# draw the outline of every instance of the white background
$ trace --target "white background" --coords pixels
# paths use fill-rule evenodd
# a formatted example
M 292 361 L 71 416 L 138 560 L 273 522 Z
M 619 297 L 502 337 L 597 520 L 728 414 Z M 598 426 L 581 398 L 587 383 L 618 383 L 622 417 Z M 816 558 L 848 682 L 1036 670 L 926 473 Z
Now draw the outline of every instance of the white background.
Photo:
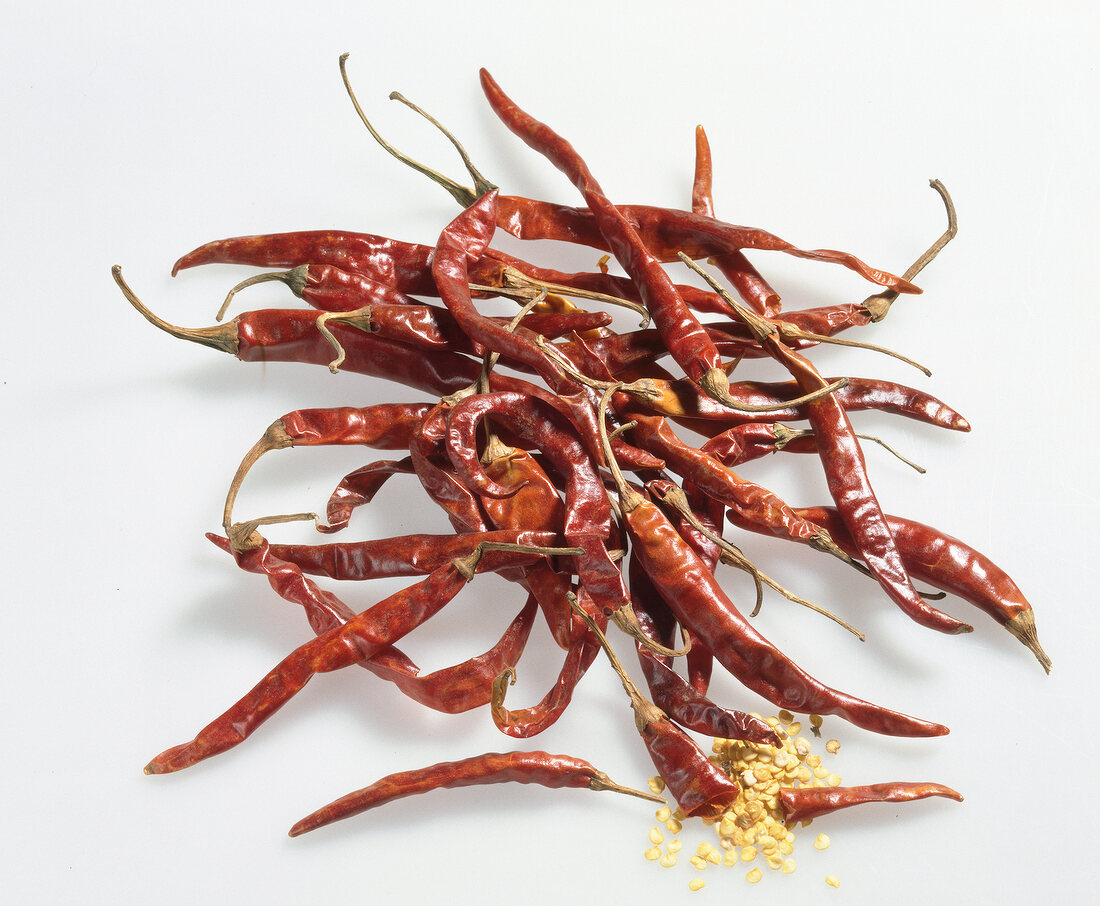
M 1097 706 L 1096 367 L 1087 356 L 1096 330 L 1098 19 L 1088 3 L 509 3 L 191 3 L 21 4 L 0 29 L 2 238 L 7 312 L 2 342 L 4 619 L 3 886 L 11 902 L 559 902 L 597 897 L 607 904 L 712 900 L 869 903 L 1082 901 L 1095 894 Z M 924 297 L 904 299 L 867 335 L 929 364 L 934 379 L 871 353 L 815 352 L 823 372 L 883 376 L 930 390 L 964 413 L 975 429 L 964 437 L 878 414 L 856 419 L 929 468 L 922 478 L 874 449 L 867 453 L 884 509 L 935 524 L 991 554 L 1031 597 L 1055 671 L 1049 678 L 1009 635 L 959 601 L 945 606 L 976 623 L 972 636 L 946 638 L 914 626 L 869 587 L 818 556 L 748 537 L 743 545 L 770 573 L 864 628 L 866 644 L 772 596 L 757 625 L 813 673 L 839 688 L 951 726 L 950 737 L 920 741 L 883 739 L 827 719 L 843 747 L 832 764 L 848 783 L 934 778 L 968 797 L 845 813 L 800 835 L 797 873 L 746 885 L 743 869 L 706 872 L 706 889 L 689 894 L 690 865 L 666 869 L 644 861 L 650 806 L 605 794 L 511 786 L 431 794 L 292 841 L 284 831 L 312 808 L 392 771 L 511 746 L 483 713 L 450 718 L 420 709 L 358 669 L 320 677 L 242 747 L 176 776 L 144 777 L 140 768 L 154 753 L 191 737 L 309 634 L 302 616 L 202 539 L 219 525 L 222 496 L 239 458 L 274 418 L 295 408 L 421 398 L 413 391 L 297 365 L 248 365 L 158 333 L 128 308 L 109 278 L 117 262 L 149 306 L 179 325 L 209 325 L 227 287 L 249 271 L 224 267 L 167 276 L 177 256 L 208 239 L 248 233 L 336 227 L 431 243 L 456 211 L 448 196 L 382 153 L 361 128 L 338 81 L 337 56 L 345 50 L 360 98 L 396 143 L 456 176 L 462 170 L 441 139 L 385 96 L 398 88 L 448 122 L 503 191 L 578 203 L 566 180 L 497 124 L 478 92 L 477 67 L 486 65 L 518 102 L 573 140 L 613 200 L 687 205 L 695 123 L 710 131 L 719 216 L 768 229 L 803 246 L 844 248 L 897 273 L 942 230 L 942 211 L 926 180 L 941 177 L 959 206 L 960 236 L 922 276 Z M 640 785 L 651 772 L 617 682 L 601 660 L 584 680 L 568 713 L 533 746 L 584 756 L 623 783 Z M 272 454 L 254 470 L 240 502 L 240 516 L 318 508 L 342 474 L 375 457 L 370 451 L 321 449 Z M 427 671 L 486 649 L 521 603 L 498 580 L 482 579 L 407 650 Z M 867 286 L 837 267 L 756 254 L 791 307 L 862 299 Z M 362 537 L 445 529 L 409 479 L 397 478 L 344 534 Z M 743 470 L 798 504 L 826 500 L 813 460 L 788 456 Z M 509 704 L 533 704 L 556 673 L 556 657 L 539 626 Z M 590 269 L 596 254 L 547 246 L 527 251 L 544 264 Z M 234 312 L 293 303 L 271 285 L 240 297 Z M 713 695 L 733 708 L 765 705 L 722 678 Z M 362 607 L 401 584 L 347 591 Z M 834 839 L 826 854 L 808 845 L 818 829 Z M 286 526 L 273 539 L 307 538 L 311 529 Z M 686 851 L 711 834 L 686 827 Z M 748 373 L 782 379 L 770 365 Z

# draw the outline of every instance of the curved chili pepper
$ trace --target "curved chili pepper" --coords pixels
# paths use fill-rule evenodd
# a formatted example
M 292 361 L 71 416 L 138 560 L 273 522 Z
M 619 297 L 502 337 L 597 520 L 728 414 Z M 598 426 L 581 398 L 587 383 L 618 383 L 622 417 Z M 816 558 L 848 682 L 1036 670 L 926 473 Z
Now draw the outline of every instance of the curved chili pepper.
M 758 312 L 774 317 L 780 310 L 780 298 L 739 249 L 710 257 L 713 263 L 733 286 L 741 297 Z M 710 146 L 703 126 L 697 125 L 695 132 L 695 164 L 692 197 L 692 212 L 714 219 L 716 215 L 712 194 L 712 160 Z
M 252 690 L 219 717 L 202 729 L 192 741 L 169 749 L 154 758 L 144 769 L 147 774 L 171 773 L 237 746 L 293 697 L 317 673 L 328 672 L 366 660 L 383 647 L 392 644 L 447 605 L 473 576 L 460 561 L 452 561 L 429 574 L 425 579 L 394 594 L 339 626 L 304 644 L 278 663 Z M 317 597 L 319 589 L 296 567 L 272 557 L 265 540 L 257 547 L 235 552 L 239 563 L 245 570 L 263 573 L 280 596 L 296 603 Z M 520 565 L 538 554 L 489 551 L 475 566 L 482 571 Z
M 399 799 L 437 789 L 510 782 L 533 784 L 554 788 L 570 787 L 623 792 L 639 794 L 611 782 L 607 776 L 587 762 L 571 756 L 554 755 L 541 751 L 528 752 L 490 753 L 454 762 L 443 762 L 426 768 L 392 774 L 363 789 L 347 795 L 320 809 L 295 824 L 288 833 L 293 837 Z
M 947 734 L 947 727 L 885 709 L 828 687 L 806 673 L 753 628 L 729 598 L 711 573 L 655 505 L 640 498 L 631 509 L 623 502 L 624 519 L 633 543 L 632 552 L 681 624 L 691 629 L 710 647 L 718 661 L 742 683 L 777 706 L 804 713 L 835 714 L 864 729 L 895 736 L 938 736 Z
M 354 510 L 358 507 L 369 503 L 387 480 L 395 474 L 413 474 L 415 471 L 410 456 L 394 461 L 387 460 L 377 461 L 354 471 L 345 476 L 331 494 L 326 509 L 327 526 L 317 525 L 319 530 L 330 533 L 334 533 L 346 527 Z
M 574 618 L 569 625 L 570 638 L 566 650 L 566 655 L 554 684 L 537 704 L 528 708 L 513 710 L 504 707 L 505 690 L 510 683 L 515 683 L 515 670 L 502 671 L 493 682 L 491 705 L 491 713 L 495 724 L 501 732 L 514 738 L 528 738 L 542 732 L 556 722 L 570 702 L 576 687 L 598 655 L 600 647 L 583 622 Z M 589 611 L 598 612 L 591 602 L 585 602 Z
M 962 542 L 932 527 L 913 520 L 887 515 L 887 521 L 907 570 L 914 579 L 956 595 L 982 610 L 1007 629 L 1032 651 L 1047 673 L 1051 671 L 1051 661 L 1037 641 L 1034 610 L 1014 581 L 986 556 Z M 856 558 L 860 555 L 834 507 L 801 508 L 797 511 L 827 528 L 838 545 Z
M 893 782 L 872 785 L 848 787 L 817 787 L 781 788 L 778 795 L 786 824 L 791 825 L 799 821 L 809 820 L 834 811 L 856 805 L 874 802 L 908 802 L 935 796 L 963 801 L 963 797 L 951 788 L 936 783 L 915 783 Z
M 719 353 L 698 321 L 690 311 L 656 257 L 622 213 L 610 202 L 582 159 L 568 142 L 516 106 L 501 90 L 485 69 L 481 69 L 482 87 L 495 113 L 511 130 L 531 147 L 546 157 L 565 174 L 583 196 L 608 247 L 638 287 L 642 299 L 670 353 L 692 381 L 699 383 L 709 395 L 725 402 L 724 390 L 728 384 Z
M 566 481 L 566 515 L 563 534 L 568 545 L 583 548 L 585 553 L 574 558 L 577 571 L 594 601 L 608 612 L 615 611 L 628 597 L 620 572 L 611 560 L 603 543 L 610 530 L 610 506 L 602 482 L 572 425 L 554 408 L 538 397 L 504 392 L 472 396 L 459 402 L 451 411 L 448 418 L 447 450 L 454 467 L 468 484 L 484 494 L 506 496 L 509 490 L 496 484 L 486 475 L 478 457 L 476 431 L 481 419 L 488 416 L 545 453 Z
M 812 453 L 816 454 L 817 448 L 813 434 L 809 432 L 797 434 L 776 424 L 760 423 L 748 423 L 735 426 L 713 437 L 700 448 L 728 467 L 733 467 L 783 449 L 789 452 Z

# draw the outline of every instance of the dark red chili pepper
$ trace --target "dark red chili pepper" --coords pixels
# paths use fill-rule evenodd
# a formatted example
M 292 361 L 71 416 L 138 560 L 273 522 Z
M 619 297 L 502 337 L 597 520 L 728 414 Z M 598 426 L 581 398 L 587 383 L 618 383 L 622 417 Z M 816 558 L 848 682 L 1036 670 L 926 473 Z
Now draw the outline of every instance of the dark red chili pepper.
M 582 159 L 568 142 L 516 106 L 499 88 L 486 71 L 481 69 L 482 85 L 493 109 L 505 124 L 531 147 L 546 157 L 565 174 L 583 196 L 607 245 L 636 285 L 648 310 L 670 353 L 692 381 L 699 383 L 709 395 L 723 401 L 727 399 L 728 378 L 722 369 L 720 355 L 705 331 L 686 305 L 657 258 L 625 216 L 610 202 Z
M 936 783 L 915 783 L 893 782 L 865 786 L 843 787 L 815 787 L 781 788 L 778 795 L 786 824 L 791 825 L 799 821 L 809 820 L 834 811 L 856 805 L 874 802 L 907 802 L 935 796 L 961 801 L 963 797 L 951 788 Z
M 423 580 L 392 595 L 347 622 L 302 645 L 276 665 L 248 694 L 199 732 L 191 742 L 176 746 L 155 757 L 144 769 L 147 774 L 171 773 L 237 746 L 285 704 L 317 673 L 328 672 L 361 662 L 414 629 L 449 603 L 472 577 L 469 564 L 455 560 L 435 570 Z M 245 570 L 263 573 L 280 596 L 294 602 L 317 598 L 319 589 L 295 566 L 273 558 L 265 539 L 256 547 L 235 552 L 239 563 Z M 480 571 L 495 570 L 523 564 L 539 554 L 489 551 L 473 566 Z
M 447 449 L 454 467 L 469 486 L 492 496 L 507 496 L 508 490 L 494 483 L 485 473 L 478 456 L 477 427 L 483 418 L 489 417 L 546 454 L 566 482 L 566 514 L 563 534 L 567 544 L 585 549 L 585 553 L 574 559 L 581 580 L 596 603 L 610 613 L 628 599 L 621 573 L 609 557 L 603 542 L 610 532 L 610 506 L 602 482 L 575 429 L 557 410 L 541 398 L 517 393 L 493 393 L 473 396 L 459 402 L 451 411 L 448 418 Z
M 410 457 L 405 457 L 400 460 L 387 460 L 377 461 L 354 471 L 345 476 L 331 494 L 326 509 L 327 526 L 317 525 L 319 530 L 331 533 L 336 532 L 346 527 L 355 509 L 370 502 L 386 481 L 395 474 L 413 474 L 415 471 Z
M 987 557 L 964 543 L 929 526 L 913 520 L 887 515 L 886 518 L 906 568 L 913 578 L 936 588 L 957 595 L 985 612 L 1007 629 L 1032 651 L 1048 674 L 1051 668 L 1051 661 L 1037 641 L 1034 610 L 1014 581 Z M 855 557 L 859 555 L 851 538 L 834 508 L 816 507 L 799 509 L 799 513 L 828 529 L 839 546 Z
M 567 787 L 617 791 L 649 798 L 655 798 L 614 784 L 607 776 L 587 762 L 575 757 L 534 752 L 490 753 L 458 761 L 439 763 L 426 768 L 388 775 L 370 786 L 340 798 L 296 823 L 290 830 L 290 836 L 297 836 L 340 819 L 346 818 L 402 798 L 438 789 L 508 782 L 535 784 L 552 788 Z
M 570 702 L 575 688 L 599 653 L 600 647 L 581 620 L 573 618 L 568 627 L 570 636 L 566 649 L 566 655 L 553 686 L 535 706 L 511 711 L 504 707 L 505 690 L 510 683 L 515 681 L 515 670 L 502 671 L 494 680 L 492 692 L 491 711 L 495 725 L 503 733 L 514 738 L 528 738 L 542 732 L 556 722 Z M 588 612 L 596 612 L 603 622 L 607 622 L 591 602 L 583 602 Z M 582 589 L 582 597 L 587 593 Z
M 713 437 L 703 445 L 701 449 L 725 465 L 732 468 L 738 465 L 764 456 L 782 449 L 789 452 L 812 453 L 816 454 L 817 448 L 812 432 L 796 433 L 780 425 L 764 423 L 747 423 L 735 426 Z
M 836 714 L 865 729 L 893 736 L 941 736 L 949 731 L 943 726 L 894 712 L 823 685 L 800 668 L 753 628 L 732 602 L 704 564 L 655 505 L 632 493 L 622 500 L 624 520 L 633 543 L 632 552 L 681 624 L 695 632 L 709 646 L 720 663 L 745 685 L 777 706 L 805 713 Z
M 814 432 L 816 444 L 830 491 L 840 515 L 864 561 L 890 599 L 915 622 L 941 632 L 956 634 L 972 631 L 973 627 L 946 614 L 926 602 L 913 587 L 885 517 L 870 484 L 862 451 L 843 405 L 830 394 L 803 405 Z M 826 386 L 827 382 L 806 358 L 786 346 L 766 320 L 743 310 L 742 317 L 777 361 L 788 369 L 803 392 L 808 393 Z

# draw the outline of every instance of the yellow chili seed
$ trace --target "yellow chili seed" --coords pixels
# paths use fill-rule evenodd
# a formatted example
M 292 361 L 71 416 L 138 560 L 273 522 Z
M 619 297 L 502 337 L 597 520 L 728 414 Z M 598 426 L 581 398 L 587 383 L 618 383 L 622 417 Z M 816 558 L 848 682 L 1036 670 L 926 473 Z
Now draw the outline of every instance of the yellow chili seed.
M 784 709 L 778 712 L 778 717 L 781 722 L 786 723 L 790 723 L 794 719 L 792 714 L 788 710 Z
M 802 728 L 801 723 L 796 721 L 792 723 L 786 728 L 789 735 L 793 736 L 797 736 L 800 732 Z
M 706 860 L 697 855 L 693 855 L 690 859 L 691 864 L 698 870 L 703 870 L 706 866 Z
M 782 864 L 782 873 L 793 873 L 796 869 L 796 864 L 794 859 L 785 859 Z
M 766 858 L 766 863 L 771 870 L 778 870 L 782 868 L 783 862 L 782 857 L 771 855 Z
M 816 714 L 810 714 L 809 721 L 812 727 L 818 728 L 822 727 L 823 719 L 820 715 Z
M 659 846 L 653 846 L 645 851 L 644 855 L 647 860 L 655 861 L 661 858 L 661 851 Z
M 716 850 L 706 856 L 706 860 L 712 864 L 717 865 L 722 864 L 723 858 L 722 853 Z
M 827 849 L 831 842 L 829 837 L 825 833 L 820 833 L 814 842 L 814 848 L 820 851 Z
M 829 771 L 823 767 L 818 766 L 813 769 L 813 776 L 818 779 L 824 779 L 829 775 Z
M 774 728 L 778 727 L 780 722 L 778 718 L 771 717 L 766 719 L 766 721 L 770 727 Z
M 648 782 L 649 789 L 655 794 L 659 794 L 665 790 L 665 782 L 658 776 L 650 778 Z
M 738 861 L 738 853 L 732 849 L 725 854 L 723 861 L 723 865 L 728 867 L 736 865 Z
M 719 840 L 719 845 L 723 850 L 729 851 L 733 849 L 735 845 L 733 838 L 729 835 L 722 835 Z
M 811 770 L 804 765 L 799 768 L 796 775 L 798 780 L 807 783 L 811 781 L 813 776 Z
M 671 852 L 661 857 L 660 864 L 664 867 L 673 867 L 677 862 L 677 856 Z
M 840 748 L 840 742 L 834 739 L 827 740 L 827 742 L 825 747 L 828 753 L 832 754 L 836 754 Z
M 667 830 L 672 833 L 675 834 L 679 833 L 682 829 L 682 823 L 674 817 L 668 820 L 665 825 Z
M 838 878 L 834 875 L 828 875 L 825 879 L 825 883 L 830 886 L 834 888 L 839 888 L 840 882 Z
M 761 870 L 758 868 L 754 868 L 746 874 L 746 882 L 755 884 L 760 881 L 763 875 Z
M 677 854 L 682 848 L 682 842 L 678 839 L 674 839 L 667 844 L 667 851 L 671 854 Z
M 655 816 L 657 820 L 662 823 L 668 821 L 671 816 L 671 809 L 666 806 L 661 808 L 657 811 Z
M 718 832 L 720 836 L 726 836 L 730 834 L 735 830 L 736 826 L 735 820 L 728 817 L 729 816 L 724 816 L 718 824 Z
M 705 881 L 700 878 L 693 878 L 688 884 L 689 889 L 694 892 L 702 889 L 705 885 Z
M 805 757 L 804 762 L 812 768 L 820 766 L 821 762 L 820 756 L 812 754 L 810 754 Z
M 705 858 L 714 850 L 710 843 L 704 841 L 698 845 L 696 852 L 698 856 Z
M 755 846 L 749 846 L 743 847 L 740 857 L 743 862 L 751 862 L 756 858 L 758 851 Z
M 788 840 L 783 840 L 778 843 L 778 851 L 784 855 L 791 855 L 793 852 L 793 844 Z
M 836 787 L 840 785 L 842 781 L 840 777 L 836 774 L 830 773 L 826 779 L 828 786 L 832 787 Z

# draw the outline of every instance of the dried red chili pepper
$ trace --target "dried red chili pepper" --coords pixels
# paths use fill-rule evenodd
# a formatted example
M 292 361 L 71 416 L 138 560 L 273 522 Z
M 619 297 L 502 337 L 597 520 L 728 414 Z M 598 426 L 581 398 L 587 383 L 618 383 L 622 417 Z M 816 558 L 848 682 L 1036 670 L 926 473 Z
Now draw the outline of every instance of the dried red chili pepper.
M 495 570 L 520 565 L 538 554 L 480 548 L 470 557 L 453 561 L 433 571 L 425 579 L 394 594 L 339 626 L 298 647 L 278 664 L 256 686 L 228 710 L 201 730 L 192 741 L 169 749 L 154 758 L 144 769 L 147 774 L 171 773 L 237 746 L 295 695 L 317 673 L 328 672 L 366 660 L 383 647 L 393 643 L 439 611 L 456 596 L 476 571 Z M 263 573 L 280 596 L 296 602 L 317 597 L 317 588 L 296 566 L 272 558 L 266 540 L 260 538 L 256 546 L 236 550 L 237 562 L 246 570 Z
M 752 265 L 740 249 L 713 256 L 710 259 L 735 288 L 739 295 L 759 313 L 774 317 L 780 310 L 780 297 Z M 692 212 L 712 219 L 716 218 L 712 190 L 713 172 L 710 146 L 703 126 L 697 125 L 695 133 L 695 165 L 692 196 Z
M 806 673 L 753 628 L 724 592 L 714 576 L 657 507 L 627 486 L 613 460 L 610 465 L 618 485 L 623 520 L 633 543 L 632 552 L 679 622 L 701 638 L 722 665 L 740 681 L 778 707 L 806 713 L 836 714 L 865 729 L 893 736 L 940 736 L 949 732 L 944 726 L 891 711 L 826 686 Z
M 663 803 L 660 798 L 613 783 L 605 774 L 579 758 L 534 751 L 530 752 L 490 753 L 454 762 L 444 762 L 421 769 L 388 775 L 370 786 L 340 798 L 296 823 L 290 830 L 290 836 L 296 836 L 398 799 L 438 789 L 508 782 L 535 784 L 552 788 L 568 787 L 615 791 Z
M 786 823 L 790 825 L 855 805 L 877 802 L 908 802 L 935 796 L 963 802 L 963 797 L 951 788 L 935 783 L 915 783 L 894 782 L 870 785 L 847 787 L 817 787 L 781 788 L 778 795 Z
M 906 567 L 913 578 L 939 589 L 957 595 L 987 613 L 1029 648 L 1048 674 L 1053 664 L 1038 642 L 1033 609 L 1014 581 L 986 556 L 962 542 L 932 527 L 913 520 L 887 515 L 887 521 Z M 860 556 L 834 507 L 799 508 L 799 513 L 817 521 L 829 530 L 838 544 L 853 556 Z
M 354 471 L 345 476 L 331 494 L 326 509 L 327 526 L 318 525 L 319 529 L 326 532 L 336 532 L 346 527 L 355 509 L 370 502 L 386 481 L 395 474 L 411 474 L 415 472 L 411 457 L 405 457 L 400 460 L 387 460 L 377 461 Z

